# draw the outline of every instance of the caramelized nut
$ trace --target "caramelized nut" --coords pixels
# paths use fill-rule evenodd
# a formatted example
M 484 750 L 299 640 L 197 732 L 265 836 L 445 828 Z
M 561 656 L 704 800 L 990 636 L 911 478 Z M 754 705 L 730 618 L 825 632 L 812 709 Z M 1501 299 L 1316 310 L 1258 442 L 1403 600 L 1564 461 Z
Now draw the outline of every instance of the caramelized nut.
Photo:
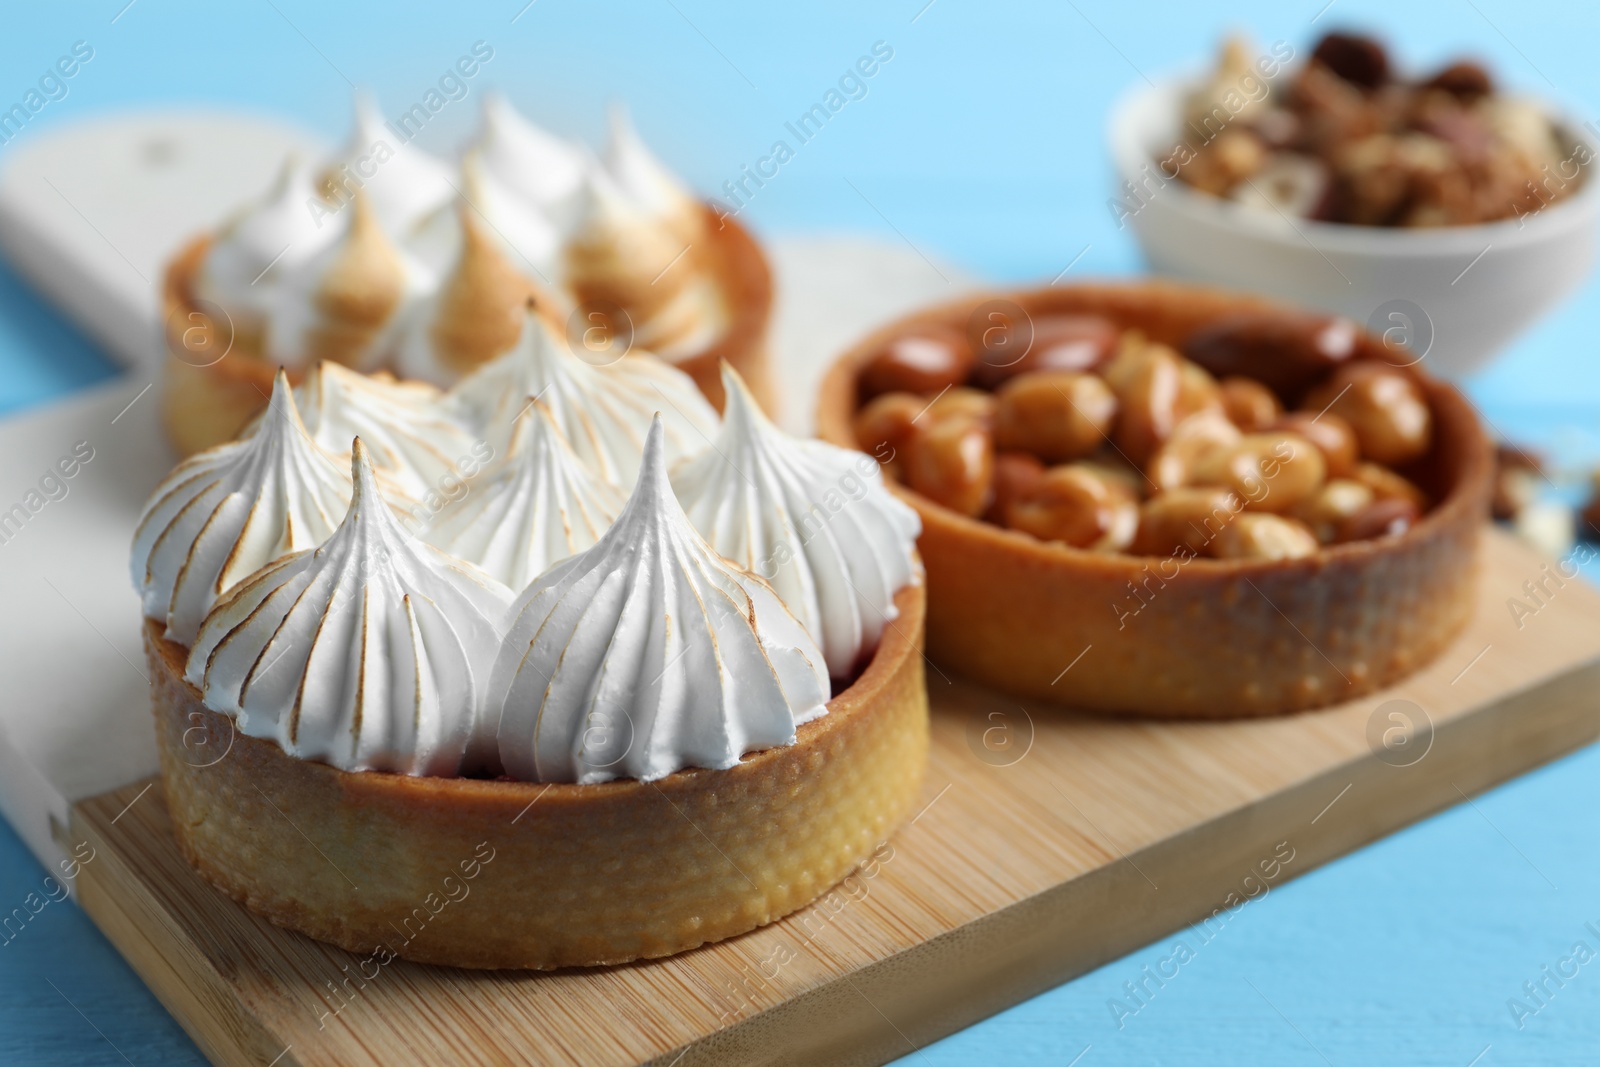
M 1412 500 L 1399 497 L 1375 500 L 1340 523 L 1337 528 L 1336 541 L 1344 542 L 1402 534 L 1420 519 L 1420 510 Z
M 1313 555 L 1320 549 L 1316 537 L 1299 521 L 1279 515 L 1247 512 L 1239 515 L 1219 532 L 1210 545 L 1213 556 L 1222 559 L 1249 560 L 1273 560 L 1296 559 Z
M 1214 410 L 1207 410 L 1189 416 L 1178 423 L 1168 438 L 1157 450 L 1148 463 L 1148 477 L 1158 492 L 1199 484 L 1214 484 L 1223 479 L 1222 459 L 1231 447 L 1240 441 L 1240 430 L 1226 416 Z
M 1219 318 L 1193 332 L 1182 344 L 1183 355 L 1219 377 L 1241 376 L 1258 381 L 1278 396 L 1294 401 L 1309 386 L 1355 354 L 1358 333 L 1351 320 L 1284 311 L 1241 312 Z
M 986 519 L 1005 526 L 1005 515 L 1008 508 L 1015 502 L 1032 493 L 1045 473 L 1045 466 L 1038 458 L 1025 452 L 1013 452 L 1001 451 L 996 454 L 994 464 L 992 502 L 984 515 Z
M 1030 494 L 1012 503 L 1005 515 L 1006 525 L 1044 540 L 1062 542 L 1073 547 L 1112 550 L 1124 547 L 1130 542 L 1137 527 L 1137 505 L 1123 492 L 1089 470 L 1077 465 L 1065 465 L 1048 469 Z
M 1358 447 L 1354 433 L 1347 422 L 1332 413 L 1293 412 L 1283 415 L 1269 429 L 1297 434 L 1311 441 L 1322 452 L 1329 478 L 1346 478 L 1354 471 L 1359 459 Z
M 1219 487 L 1199 488 L 1181 488 L 1159 494 L 1141 505 L 1139 528 L 1130 548 L 1133 553 L 1148 555 L 1203 555 L 1220 532 L 1239 515 L 1244 503 L 1233 491 Z
M 1410 376 L 1394 368 L 1370 360 L 1345 365 L 1308 396 L 1306 407 L 1318 410 L 1326 410 L 1341 417 L 1352 426 L 1362 457 L 1389 466 L 1398 466 L 1422 456 L 1431 445 L 1432 433 L 1431 413 L 1422 391 Z
M 1106 437 L 1116 413 L 1117 401 L 1108 386 L 1093 374 L 1040 371 L 1017 376 L 1004 384 L 996 395 L 994 430 L 998 448 L 1028 451 L 1048 462 L 1057 463 L 1085 456 L 1094 451 Z
M 1421 511 L 1425 511 L 1428 505 L 1428 498 L 1420 488 L 1404 477 L 1378 464 L 1362 462 L 1352 471 L 1350 477 L 1370 487 L 1378 499 L 1400 499 L 1409 500 Z
M 972 418 L 979 422 L 987 429 L 992 429 L 996 400 L 993 394 L 980 390 L 961 386 L 947 390 L 929 405 L 923 421 L 929 419 L 936 421 L 959 417 Z
M 922 398 L 906 393 L 887 393 L 867 403 L 854 417 L 854 432 L 858 446 L 886 467 L 897 465 L 903 460 L 909 441 L 916 431 L 915 422 L 927 404 Z
M 1170 435 L 1179 420 L 1179 400 L 1182 383 L 1181 360 L 1164 346 L 1152 346 L 1135 357 L 1125 372 L 1107 380 L 1121 403 L 1114 438 L 1118 447 L 1135 463 L 1144 463 Z
M 1324 482 L 1327 470 L 1321 453 L 1310 441 L 1296 435 L 1275 432 L 1246 435 L 1226 453 L 1223 463 L 1227 484 L 1246 501 L 1246 506 L 1254 510 L 1278 513 L 1286 512 L 1312 495 Z
M 1465 102 L 1472 102 L 1493 92 L 1493 83 L 1490 75 L 1483 66 L 1475 62 L 1463 60 L 1448 65 L 1422 83 L 1422 87 L 1441 90 L 1450 94 Z
M 1544 473 L 1544 464 L 1539 456 L 1509 442 L 1502 442 L 1496 447 L 1495 469 L 1491 508 L 1492 515 L 1496 520 L 1510 521 L 1536 500 Z
M 892 339 L 866 364 L 859 377 L 859 392 L 864 401 L 885 393 L 900 391 L 927 394 L 964 383 L 974 363 L 974 356 L 962 332 L 954 328 L 931 327 Z
M 1230 376 L 1222 380 L 1219 385 L 1222 406 L 1229 419 L 1242 430 L 1249 432 L 1261 431 L 1270 427 L 1282 413 L 1282 407 L 1276 396 L 1257 380 L 1238 376 Z
M 937 420 L 922 428 L 911 440 L 905 466 L 907 482 L 912 489 L 937 503 L 968 516 L 979 516 L 988 504 L 993 479 L 994 457 L 990 433 L 978 420 L 968 417 L 952 417 Z
M 1332 479 L 1324 484 L 1318 491 L 1290 510 L 1289 515 L 1307 524 L 1321 544 L 1329 544 L 1339 540 L 1339 532 L 1342 524 L 1361 512 L 1375 501 L 1376 497 L 1370 486 L 1350 479 Z
M 971 369 L 971 381 L 986 388 L 996 388 L 1006 381 L 1019 375 L 1040 371 L 1087 372 L 1097 368 L 1110 359 L 1117 346 L 1120 334 L 1114 323 L 1102 317 L 1089 315 L 1054 315 L 1034 317 L 1032 342 L 1020 359 L 991 360 L 978 357 Z

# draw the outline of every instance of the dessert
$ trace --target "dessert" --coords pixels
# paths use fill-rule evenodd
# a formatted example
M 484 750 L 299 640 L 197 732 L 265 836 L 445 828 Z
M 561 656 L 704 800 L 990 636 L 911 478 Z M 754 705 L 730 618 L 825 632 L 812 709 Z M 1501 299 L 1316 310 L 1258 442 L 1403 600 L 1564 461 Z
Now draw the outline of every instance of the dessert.
M 1383 342 L 1346 322 L 1223 292 L 1162 283 L 1051 289 L 963 301 L 915 314 L 880 330 L 844 355 L 825 378 L 818 417 L 822 437 L 875 455 L 923 520 L 919 547 L 929 575 L 929 658 L 1004 691 L 1114 713 L 1189 716 L 1254 715 L 1304 709 L 1350 699 L 1393 682 L 1433 658 L 1464 623 L 1470 603 L 1477 535 L 1488 505 L 1491 451 L 1471 409 L 1455 390 L 1411 368 L 1391 365 Z M 968 368 L 962 382 L 919 393 L 928 379 L 889 372 L 908 337 L 970 347 L 947 362 Z M 1062 333 L 1099 339 L 1080 354 L 1077 370 L 1042 369 L 1033 347 Z M 1006 307 L 1002 338 L 988 319 Z
M 1414 79 L 1400 76 L 1381 42 L 1365 36 L 1335 31 L 1322 37 L 1305 63 L 1272 83 L 1260 77 L 1244 40 L 1227 41 L 1214 71 L 1190 95 L 1185 105 L 1183 149 L 1162 162 L 1167 172 L 1199 191 L 1286 216 L 1365 226 L 1428 227 L 1466 225 L 1527 216 L 1574 193 L 1581 184 L 1592 151 L 1535 102 L 1501 92 L 1483 65 L 1462 59 Z
M 684 374 L 643 355 L 595 368 L 560 347 L 518 346 L 447 392 L 323 363 L 295 390 L 280 371 L 269 408 L 244 436 L 185 460 L 154 494 L 134 540 L 132 575 L 141 594 L 164 786 L 182 852 L 208 881 L 271 921 L 361 953 L 470 967 L 539 968 L 616 963 L 677 952 L 752 929 L 803 906 L 847 874 L 908 815 L 921 781 L 929 728 L 920 651 L 924 601 L 913 511 L 889 495 L 870 460 L 832 445 L 788 439 L 763 418 L 742 381 L 729 369 L 730 423 L 724 428 Z M 408 492 L 428 466 L 466 442 L 495 443 L 438 508 Z M 724 509 L 706 507 L 727 481 L 714 465 L 744 461 L 753 491 Z M 645 389 L 672 403 L 702 405 L 697 424 L 659 412 L 631 425 Z M 788 524 L 807 494 L 838 488 L 805 541 Z M 765 577 L 744 565 L 756 547 L 791 548 Z M 544 392 L 517 405 L 493 403 L 494 392 L 538 380 Z M 697 504 L 687 512 L 667 472 L 678 447 L 683 493 Z M 229 754 L 200 766 L 186 756 L 201 742 Z M 567 427 L 589 435 L 588 452 L 575 448 Z
M 287 368 L 292 382 L 324 360 L 448 387 L 515 346 L 531 301 L 588 361 L 603 365 L 634 351 L 651 351 L 688 373 L 720 406 L 719 362 L 730 362 L 770 405 L 764 339 L 772 301 L 770 274 L 759 248 L 739 225 L 698 200 L 651 154 L 620 110 L 613 113 L 608 148 L 601 158 L 532 126 L 497 95 L 486 99 L 481 133 L 454 167 L 400 138 L 367 97 L 361 96 L 350 141 L 333 160 L 319 165 L 290 158 L 266 193 L 216 230 L 186 243 L 167 268 L 163 297 L 169 352 L 163 416 L 169 437 L 184 455 L 232 438 L 263 408 L 277 367 Z

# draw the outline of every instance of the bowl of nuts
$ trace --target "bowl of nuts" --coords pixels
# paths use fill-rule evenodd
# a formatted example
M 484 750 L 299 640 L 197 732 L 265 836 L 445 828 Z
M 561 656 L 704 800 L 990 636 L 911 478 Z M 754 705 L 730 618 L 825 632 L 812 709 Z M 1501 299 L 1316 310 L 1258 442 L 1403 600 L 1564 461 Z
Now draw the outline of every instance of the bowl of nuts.
M 1156 273 L 1256 291 L 1349 316 L 1446 376 L 1463 376 L 1486 363 L 1529 325 L 1576 289 L 1593 266 L 1600 191 L 1588 172 L 1599 154 L 1593 125 L 1570 119 L 1544 103 L 1502 91 L 1482 64 L 1462 59 L 1414 78 L 1400 75 L 1380 41 L 1349 33 L 1326 35 L 1303 61 L 1282 40 L 1259 52 L 1239 39 L 1227 42 L 1213 70 L 1141 85 L 1115 106 L 1109 126 L 1110 147 L 1120 186 L 1107 205 L 1119 228 L 1131 227 Z
M 1229 292 L 1158 281 L 984 294 L 917 312 L 877 330 L 841 356 L 824 378 L 817 412 L 820 437 L 878 457 L 890 485 L 920 513 L 929 598 L 927 641 L 930 660 L 1004 692 L 1106 713 L 1184 717 L 1250 716 L 1309 709 L 1352 699 L 1391 684 L 1441 653 L 1464 623 L 1473 602 L 1478 537 L 1488 510 L 1493 451 L 1469 403 L 1454 388 L 1394 355 L 1381 339 L 1346 319 Z

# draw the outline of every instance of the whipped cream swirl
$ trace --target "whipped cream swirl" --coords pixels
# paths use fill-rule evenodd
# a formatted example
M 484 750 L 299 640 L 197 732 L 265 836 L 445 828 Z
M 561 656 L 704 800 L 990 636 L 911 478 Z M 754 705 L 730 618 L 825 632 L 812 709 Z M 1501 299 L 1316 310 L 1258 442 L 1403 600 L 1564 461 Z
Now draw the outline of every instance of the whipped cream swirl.
M 131 554 L 131 572 L 147 618 L 165 624 L 165 638 L 186 645 L 193 641 L 205 614 L 228 589 L 277 557 L 321 544 L 338 525 L 351 498 L 351 482 L 345 470 L 307 434 L 284 373 L 278 371 L 269 405 L 252 436 L 192 456 L 171 471 L 146 505 L 136 531 Z
M 594 365 L 575 355 L 567 341 L 541 313 L 530 310 L 519 343 L 505 355 L 479 368 L 451 390 L 450 398 L 463 419 L 478 427 L 499 448 L 509 440 L 514 422 L 532 397 L 538 397 L 548 408 L 561 433 L 581 459 L 614 485 L 629 486 L 635 477 L 651 413 L 662 412 L 666 453 L 670 463 L 703 449 L 716 433 L 719 417 L 689 377 L 652 355 L 635 352 L 604 366 Z
M 794 743 L 797 726 L 825 714 L 830 691 L 821 651 L 766 583 L 723 559 L 696 532 L 678 503 L 667 477 L 664 428 L 659 415 L 649 430 L 638 483 L 617 521 L 594 547 L 550 569 L 518 597 L 490 683 L 489 712 L 499 709 L 499 750 L 506 772 L 519 779 L 592 783 L 623 777 L 653 781 L 687 766 L 726 769 L 754 750 Z
M 724 363 L 721 374 L 727 396 L 722 427 L 714 446 L 676 469 L 672 480 L 690 520 L 716 551 L 767 580 L 823 650 L 833 678 L 850 679 L 876 648 L 884 627 L 898 614 L 893 598 L 904 585 L 921 579 L 914 546 L 921 527 L 916 512 L 887 491 L 875 460 L 820 441 L 792 439 L 763 415 L 739 375 Z
M 583 464 L 563 438 L 547 406 L 535 400 L 517 421 L 508 451 L 500 464 L 478 476 L 466 494 L 439 512 L 422 534 L 433 545 L 479 566 L 513 589 L 522 589 L 553 564 L 595 544 L 620 512 L 625 498 L 622 490 L 604 481 Z
M 345 519 L 321 547 L 286 556 L 255 574 L 208 614 L 190 653 L 185 674 L 213 710 L 234 716 L 242 734 L 276 742 L 291 757 L 322 761 L 347 771 L 376 770 L 439 776 L 498 773 L 492 726 L 482 714 L 483 683 L 500 642 L 497 628 L 512 593 L 494 579 L 408 535 L 379 494 L 367 453 L 358 439 L 352 450 L 353 495 Z

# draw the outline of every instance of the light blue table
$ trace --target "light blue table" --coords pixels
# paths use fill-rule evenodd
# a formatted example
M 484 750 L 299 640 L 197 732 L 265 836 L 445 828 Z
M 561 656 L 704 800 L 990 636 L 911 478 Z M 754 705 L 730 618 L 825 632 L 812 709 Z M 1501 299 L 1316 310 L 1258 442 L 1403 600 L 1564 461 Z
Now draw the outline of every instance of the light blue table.
M 111 108 L 202 100 L 272 111 L 340 137 L 351 81 L 375 88 L 392 111 L 419 97 L 455 57 L 481 38 L 496 52 L 471 94 L 492 81 L 559 130 L 594 135 L 607 97 L 627 98 L 648 138 L 700 188 L 713 192 L 751 163 L 876 40 L 895 55 L 855 100 L 761 190 L 745 216 L 767 232 L 843 228 L 881 232 L 1000 279 L 1049 279 L 1088 246 L 1073 275 L 1135 272 L 1135 249 L 1109 218 L 1101 122 L 1108 103 L 1133 79 L 1190 61 L 1233 25 L 1301 46 L 1330 23 L 1382 25 L 1419 65 L 1465 49 L 1487 56 L 1510 82 L 1598 115 L 1600 10 L 1592 5 L 1456 0 L 1405 5 L 1348 0 L 1165 5 L 1087 0 L 1012 5 L 948 0 L 784 6 L 657 0 L 599 8 L 563 0 L 465 5 L 381 4 L 363 16 L 304 0 L 249 0 L 221 14 L 202 2 L 100 0 L 92 4 L 11 6 L 0 20 L 0 99 L 7 105 L 76 40 L 90 41 L 96 55 L 27 132 Z M 1177 939 L 1168 938 L 913 1055 L 906 1063 L 1083 1064 L 1593 1064 L 1600 1061 L 1600 962 L 1583 967 L 1519 1028 L 1507 1004 L 1582 941 L 1599 954 L 1600 870 L 1593 813 L 1600 810 L 1600 750 L 1590 748 L 1273 891 L 1248 907 L 1120 1029 L 1106 1003 Z M 0 1065 L 199 1064 L 195 1048 L 90 923 L 70 904 L 54 904 L 0 953 Z M 1470 387 L 1496 426 L 1578 463 L 1600 457 L 1599 282 L 1592 283 Z M 0 267 L 0 412 L 28 408 L 115 373 L 88 343 Z M 44 872 L 0 823 L 0 911 L 42 885 Z M 449 106 L 427 131 L 444 146 L 466 135 L 476 99 Z

